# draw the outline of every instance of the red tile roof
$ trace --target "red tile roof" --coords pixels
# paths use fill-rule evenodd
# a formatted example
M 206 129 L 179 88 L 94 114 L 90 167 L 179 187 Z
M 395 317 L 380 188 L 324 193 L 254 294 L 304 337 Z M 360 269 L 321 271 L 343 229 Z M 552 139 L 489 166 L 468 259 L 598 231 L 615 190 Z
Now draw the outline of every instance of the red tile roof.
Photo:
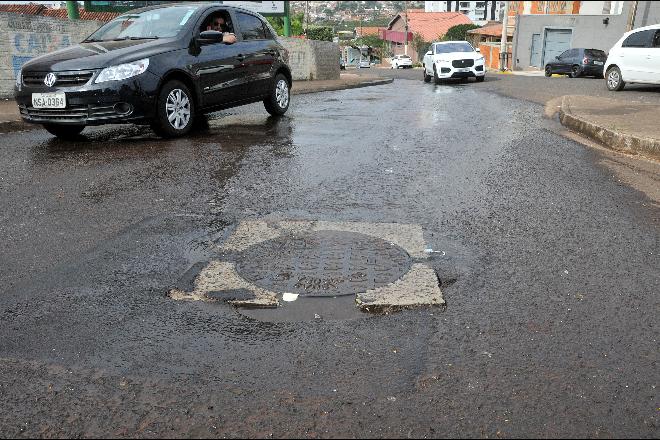
M 94 20 L 107 22 L 122 14 L 117 12 L 99 12 L 87 11 L 81 8 L 79 11 L 79 15 L 81 20 Z M 56 18 L 63 19 L 67 19 L 68 17 L 67 10 L 63 8 L 58 9 L 54 9 L 48 8 L 43 11 L 40 15 Z
M 409 10 L 407 15 L 408 17 L 408 27 L 410 32 L 421 34 L 425 41 L 430 42 L 437 40 L 439 37 L 444 36 L 451 27 L 462 24 L 473 24 L 467 15 L 459 12 L 425 12 L 422 10 Z M 392 29 L 392 25 L 399 20 L 403 20 L 403 15 L 399 14 L 391 21 L 388 29 Z
M 46 8 L 44 5 L 26 4 L 0 4 L 0 12 L 5 12 L 21 14 L 28 15 L 38 15 Z
M 502 23 L 498 24 L 490 25 L 484 27 L 467 31 L 468 34 L 477 34 L 486 36 L 501 37 L 502 35 Z
M 378 35 L 380 27 L 369 27 L 363 26 L 365 27 L 357 27 L 355 28 L 356 34 L 358 37 L 368 35 Z
M 24 4 L 4 4 L 0 3 L 0 12 L 6 12 L 27 15 L 37 15 L 61 19 L 68 19 L 67 9 L 63 8 L 56 9 L 54 8 L 48 8 L 44 5 Z M 94 20 L 107 22 L 122 14 L 115 12 L 97 12 L 87 11 L 81 8 L 79 10 L 80 20 Z

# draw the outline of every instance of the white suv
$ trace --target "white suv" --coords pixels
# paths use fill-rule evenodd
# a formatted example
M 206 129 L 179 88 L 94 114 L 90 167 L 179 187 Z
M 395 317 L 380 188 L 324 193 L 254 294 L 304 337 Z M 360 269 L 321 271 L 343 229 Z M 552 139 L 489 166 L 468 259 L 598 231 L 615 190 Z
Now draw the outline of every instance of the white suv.
M 623 89 L 626 83 L 660 84 L 660 24 L 644 27 L 625 33 L 621 39 L 610 50 L 605 66 L 607 88 L 612 91 L 619 91 Z
M 437 84 L 441 79 L 458 78 L 466 78 L 474 77 L 479 82 L 484 80 L 485 76 L 485 71 L 484 58 L 481 54 L 478 49 L 474 49 L 472 45 L 466 41 L 448 41 L 433 43 L 423 60 L 424 68 L 424 81 L 429 83 L 432 77 Z
M 412 61 L 409 55 L 397 55 L 391 59 L 391 68 L 393 69 L 404 68 L 412 68 Z

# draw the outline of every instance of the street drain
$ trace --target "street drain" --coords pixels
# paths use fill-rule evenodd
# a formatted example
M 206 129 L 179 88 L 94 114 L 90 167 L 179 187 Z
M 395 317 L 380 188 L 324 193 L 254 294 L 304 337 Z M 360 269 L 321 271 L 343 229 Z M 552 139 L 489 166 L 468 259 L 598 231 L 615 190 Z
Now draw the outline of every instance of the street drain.
M 296 293 L 303 297 L 332 297 L 356 294 L 388 285 L 398 280 L 410 270 L 413 261 L 406 251 L 394 244 L 375 237 L 353 232 L 323 230 L 282 236 L 253 245 L 240 254 L 236 262 L 236 271 L 242 278 L 266 290 L 281 293 Z

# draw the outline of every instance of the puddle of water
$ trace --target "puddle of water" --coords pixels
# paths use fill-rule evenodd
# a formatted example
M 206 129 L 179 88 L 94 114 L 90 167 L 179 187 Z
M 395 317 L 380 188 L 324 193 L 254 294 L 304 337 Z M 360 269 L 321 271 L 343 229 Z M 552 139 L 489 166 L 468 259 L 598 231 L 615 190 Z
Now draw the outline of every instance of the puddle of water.
M 281 301 L 281 306 L 276 309 L 256 309 L 242 308 L 236 309 L 239 313 L 255 320 L 267 322 L 290 322 L 313 321 L 329 321 L 352 320 L 370 316 L 360 311 L 356 307 L 354 294 L 349 296 L 331 297 L 299 297 L 296 301 L 288 302 Z

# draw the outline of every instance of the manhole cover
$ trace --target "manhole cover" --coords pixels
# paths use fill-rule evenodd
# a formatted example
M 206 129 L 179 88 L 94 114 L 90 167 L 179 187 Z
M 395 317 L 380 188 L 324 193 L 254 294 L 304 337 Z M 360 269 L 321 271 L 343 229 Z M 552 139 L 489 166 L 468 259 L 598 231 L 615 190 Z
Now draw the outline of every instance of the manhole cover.
M 400 278 L 409 270 L 412 263 L 410 256 L 401 248 L 386 241 L 358 233 L 334 231 L 320 231 L 291 236 L 284 236 L 254 245 L 243 252 L 236 263 L 237 272 L 245 279 L 260 287 L 276 292 L 286 292 L 297 293 L 303 296 L 329 296 L 352 295 L 389 284 Z

